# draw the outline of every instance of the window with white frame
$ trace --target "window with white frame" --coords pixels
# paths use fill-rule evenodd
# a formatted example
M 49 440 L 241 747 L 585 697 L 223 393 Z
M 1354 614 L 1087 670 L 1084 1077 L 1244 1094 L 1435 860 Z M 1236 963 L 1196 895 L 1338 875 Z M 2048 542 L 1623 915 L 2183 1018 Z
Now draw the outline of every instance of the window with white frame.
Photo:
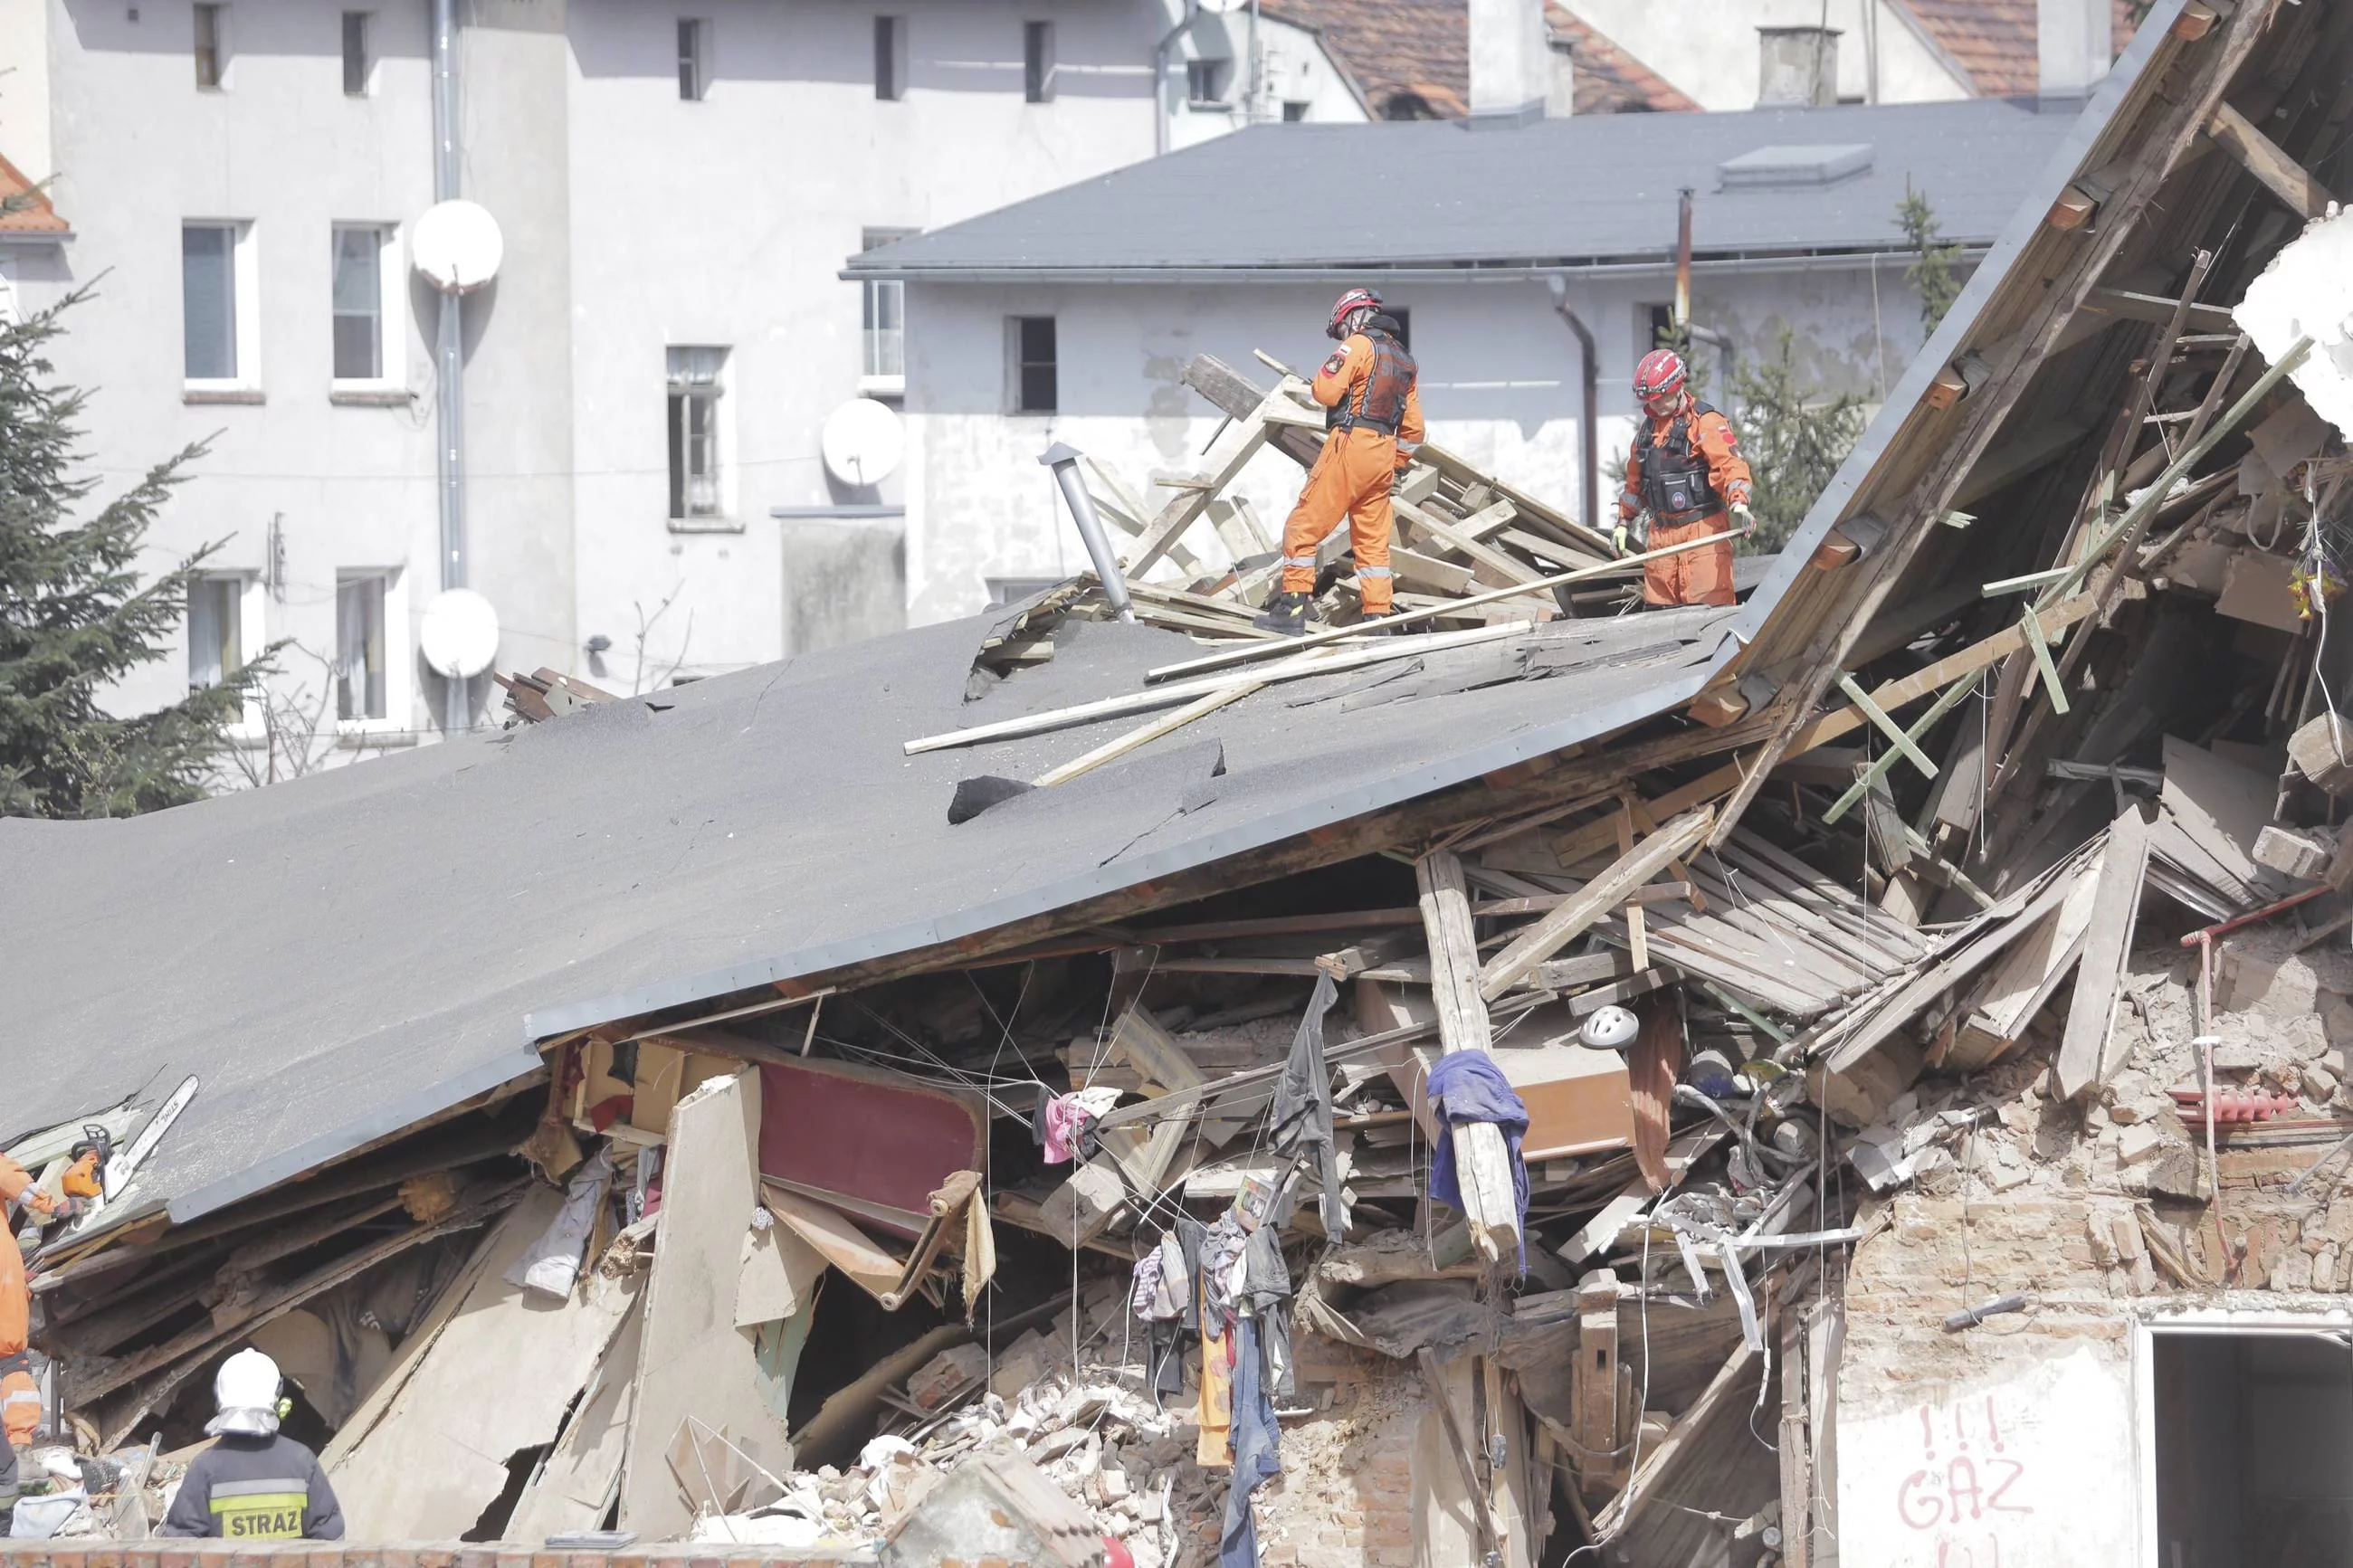
M 235 674 L 245 663 L 242 619 L 244 579 L 230 575 L 201 575 L 189 580 L 187 595 L 188 686 L 191 691 L 216 687 Z
M 390 574 L 380 572 L 339 574 L 337 584 L 335 680 L 338 720 L 346 722 L 383 721 L 389 717 L 388 689 L 390 672 L 386 611 Z
M 379 384 L 388 379 L 386 366 L 387 281 L 396 273 L 385 261 L 393 230 L 381 225 L 335 225 L 332 231 L 332 286 L 331 290 L 332 378 L 335 382 Z
M 704 97 L 707 85 L 706 62 L 708 24 L 702 19 L 680 18 L 676 26 L 679 97 L 684 101 L 701 101 Z
M 227 6 L 223 4 L 200 2 L 193 5 L 193 58 L 195 87 L 202 91 L 216 91 L 225 89 L 227 61 Z
M 670 518 L 674 521 L 716 519 L 724 515 L 723 399 L 728 350 L 719 347 L 673 347 L 668 350 L 668 443 Z
M 233 387 L 253 381 L 257 320 L 251 225 L 232 220 L 187 221 L 183 226 L 184 378 L 195 386 Z
M 860 390 L 872 395 L 897 395 L 904 392 L 904 283 L 898 279 L 868 279 L 862 283 L 862 313 Z M 862 231 L 861 250 L 871 250 L 918 233 L 911 228 L 868 228 Z
M 342 43 L 343 90 L 349 97 L 366 97 L 369 91 L 371 58 L 369 49 L 370 13 L 346 10 L 341 15 Z

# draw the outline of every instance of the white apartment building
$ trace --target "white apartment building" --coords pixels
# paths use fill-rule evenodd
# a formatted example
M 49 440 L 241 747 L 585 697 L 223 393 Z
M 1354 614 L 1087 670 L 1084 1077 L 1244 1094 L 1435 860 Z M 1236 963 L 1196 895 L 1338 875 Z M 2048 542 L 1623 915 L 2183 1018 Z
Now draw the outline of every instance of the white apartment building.
M 860 249 L 1021 201 L 1257 120 L 1364 119 L 1365 109 L 1309 29 L 1172 0 L 455 0 L 450 35 L 456 191 L 495 218 L 504 247 L 495 281 L 463 299 L 461 580 L 498 612 L 497 670 L 554 667 L 625 691 L 788 655 L 901 623 L 904 488 L 871 428 L 846 479 L 824 460 L 827 418 L 861 396 L 895 409 L 905 389 L 901 285 L 839 279 Z M 269 714 L 253 713 L 249 771 L 261 777 L 432 734 L 449 711 L 448 684 L 419 660 L 418 618 L 445 584 L 437 293 L 409 265 L 417 221 L 438 198 L 433 0 L 0 0 L 0 153 L 43 190 L 53 222 L 0 224 L 0 305 L 35 310 L 94 282 L 57 355 L 61 374 L 89 390 L 87 463 L 111 489 L 192 442 L 208 442 L 153 536 L 154 568 L 214 543 L 180 658 L 141 672 L 119 700 L 149 707 L 282 641 Z M 469 721 L 483 722 L 499 692 L 482 677 L 459 684 Z

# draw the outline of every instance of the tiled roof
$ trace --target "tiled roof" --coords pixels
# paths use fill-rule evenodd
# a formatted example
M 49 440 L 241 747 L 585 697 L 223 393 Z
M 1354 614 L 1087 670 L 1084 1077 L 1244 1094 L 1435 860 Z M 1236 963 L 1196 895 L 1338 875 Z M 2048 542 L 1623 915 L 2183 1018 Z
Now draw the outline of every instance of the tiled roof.
M 0 206 L 8 209 L 0 212 L 0 233 L 70 233 L 70 225 L 57 213 L 47 195 L 31 183 L 15 165 L 0 155 Z
M 1331 52 L 1356 79 L 1376 114 L 1387 118 L 1460 118 L 1468 111 L 1468 0 L 1280 0 L 1272 9 L 1291 20 L 1319 30 Z M 1550 26 L 1575 40 L 1577 70 L 1577 113 L 1695 110 L 1696 104 L 1560 5 L 1546 5 Z
M 1902 0 L 1937 44 L 1968 73 L 1978 94 L 1990 97 L 2029 96 L 2038 91 L 2036 0 Z M 2119 53 L 2130 40 L 2140 12 L 2147 8 L 2130 0 L 2111 0 L 2114 20 L 2114 47 Z
M 1547 22 L 1554 31 L 1572 38 L 1577 73 L 1575 111 L 1581 114 L 1650 111 L 1696 111 L 1700 106 L 1609 39 L 1556 4 L 1546 4 Z

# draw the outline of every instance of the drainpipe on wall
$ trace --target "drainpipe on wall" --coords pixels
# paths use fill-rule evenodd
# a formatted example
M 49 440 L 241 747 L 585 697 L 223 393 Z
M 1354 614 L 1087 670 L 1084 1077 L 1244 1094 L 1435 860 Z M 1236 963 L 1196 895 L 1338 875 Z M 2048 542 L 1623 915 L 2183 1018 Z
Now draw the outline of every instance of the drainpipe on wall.
M 439 293 L 437 334 L 440 585 L 444 590 L 467 586 L 464 500 L 464 413 L 461 296 L 452 290 Z M 460 196 L 457 0 L 433 0 L 433 109 L 435 142 L 434 184 L 437 203 Z M 470 680 L 452 678 L 445 685 L 444 729 L 452 734 L 469 728 Z
M 1567 275 L 1556 273 L 1547 279 L 1553 307 L 1577 341 L 1580 353 L 1580 490 L 1583 524 L 1598 532 L 1607 533 L 1599 519 L 1598 431 L 1596 426 L 1598 396 L 1597 349 L 1594 335 L 1569 304 Z
M 1155 45 L 1154 58 L 1155 156 L 1165 154 L 1168 150 L 1170 109 L 1166 98 L 1167 74 L 1172 50 L 1176 43 L 1193 26 L 1198 18 L 1198 0 L 1185 0 L 1184 16 Z M 448 4 L 450 0 L 437 0 L 437 4 Z

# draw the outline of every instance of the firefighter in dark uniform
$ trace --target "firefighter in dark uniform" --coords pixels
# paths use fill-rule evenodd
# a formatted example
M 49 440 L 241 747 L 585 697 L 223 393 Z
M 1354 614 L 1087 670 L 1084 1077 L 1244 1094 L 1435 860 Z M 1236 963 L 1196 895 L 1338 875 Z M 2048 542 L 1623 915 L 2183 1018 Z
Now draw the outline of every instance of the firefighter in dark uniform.
M 1726 513 L 1745 531 L 1753 526 L 1751 470 L 1738 449 L 1736 432 L 1723 413 L 1690 396 L 1683 359 L 1671 350 L 1658 350 L 1645 356 L 1637 368 L 1633 388 L 1645 414 L 1630 453 L 1615 540 L 1621 552 L 1629 547 L 1628 526 L 1644 510 L 1652 517 L 1643 548 L 1653 551 L 1715 534 L 1721 542 L 1644 563 L 1644 601 L 1651 606 L 1735 604 L 1732 541 Z
M 1383 311 L 1379 294 L 1359 287 L 1343 294 L 1327 321 L 1327 335 L 1341 342 L 1314 376 L 1311 394 L 1327 411 L 1325 441 L 1284 529 L 1281 583 L 1254 624 L 1285 635 L 1303 635 L 1316 579 L 1318 545 L 1345 517 L 1348 520 L 1363 615 L 1368 621 L 1390 616 L 1394 605 L 1390 551 L 1393 484 L 1424 438 L 1416 363 L 1398 340 L 1399 323 Z
M 237 1541 L 342 1540 L 345 1530 L 339 1505 L 316 1457 L 307 1447 L 278 1434 L 282 1410 L 280 1371 L 270 1357 L 248 1347 L 225 1362 L 216 1379 L 216 1416 L 206 1426 L 216 1443 L 192 1462 L 158 1534 L 174 1537 L 206 1537 Z

